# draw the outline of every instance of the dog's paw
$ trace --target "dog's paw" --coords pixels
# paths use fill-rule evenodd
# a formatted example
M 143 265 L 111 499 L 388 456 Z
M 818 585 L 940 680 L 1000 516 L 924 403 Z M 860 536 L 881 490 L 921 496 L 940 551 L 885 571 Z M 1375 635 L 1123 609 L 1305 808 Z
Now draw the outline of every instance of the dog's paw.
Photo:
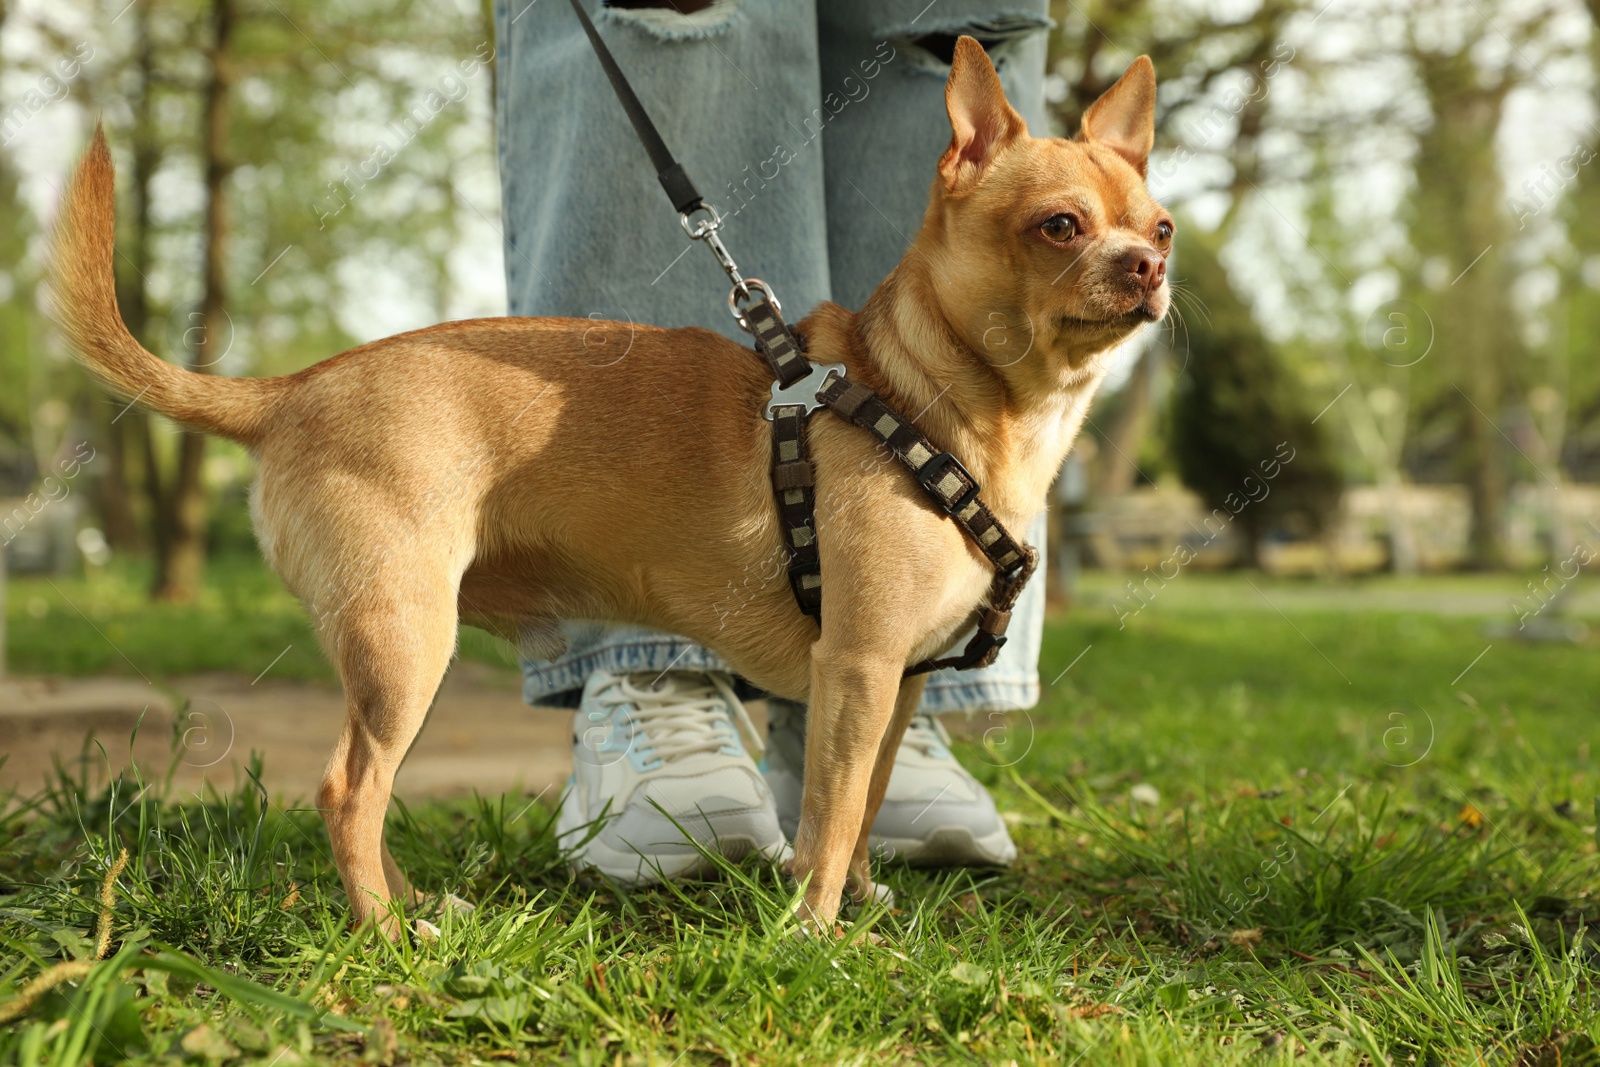
M 798 940 L 842 940 L 847 932 L 841 924 L 835 923 L 830 926 L 825 926 L 813 920 L 801 918 L 789 931 L 790 936 Z
M 438 941 L 442 934 L 440 927 L 426 919 L 415 919 L 414 924 L 414 931 L 419 941 L 425 943 L 432 943 Z

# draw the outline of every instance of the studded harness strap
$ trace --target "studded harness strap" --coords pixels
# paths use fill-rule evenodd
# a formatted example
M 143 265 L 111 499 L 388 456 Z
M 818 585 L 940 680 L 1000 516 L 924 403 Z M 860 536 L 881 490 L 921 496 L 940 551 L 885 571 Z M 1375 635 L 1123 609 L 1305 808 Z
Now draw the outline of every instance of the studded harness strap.
M 1037 551 L 1013 538 L 979 497 L 979 483 L 954 455 L 938 448 L 910 421 L 899 414 L 871 389 L 847 379 L 842 364 L 815 365 L 804 358 L 802 339 L 789 328 L 765 287 L 744 312 L 744 320 L 776 381 L 767 411 L 773 423 L 772 480 L 789 560 L 787 572 L 795 600 L 804 614 L 820 619 L 822 600 L 821 572 L 815 518 L 815 471 L 806 443 L 806 424 L 810 411 L 824 404 L 838 416 L 876 435 L 908 470 L 937 506 L 954 520 L 996 570 L 987 608 L 979 611 L 975 633 L 958 655 L 918 662 L 906 672 L 912 674 L 944 668 L 966 669 L 990 665 L 1004 643 L 1011 610 L 1037 563 Z
M 784 322 L 778 301 L 764 281 L 743 278 L 717 233 L 723 219 L 700 195 L 684 168 L 676 162 L 579 1 L 570 2 L 645 149 L 687 235 L 708 245 L 732 283 L 728 306 L 773 374 L 774 386 L 764 414 L 773 424 L 771 476 L 789 561 L 787 571 L 793 594 L 803 614 L 821 620 L 822 584 L 815 518 L 815 471 L 806 443 L 806 424 L 811 412 L 822 406 L 879 437 L 939 508 L 951 518 L 996 569 L 986 606 L 977 612 L 975 632 L 958 655 L 920 661 L 907 669 L 907 676 L 943 668 L 969 669 L 991 665 L 1002 645 L 1015 601 L 1037 565 L 1038 551 L 1013 538 L 979 497 L 979 483 L 951 453 L 939 449 L 873 391 L 847 379 L 843 364 L 814 364 L 804 356 L 802 339 Z
M 979 611 L 975 632 L 959 655 L 923 660 L 907 670 L 908 675 L 944 668 L 969 669 L 991 665 L 1003 644 L 1014 604 L 1037 565 L 1038 551 L 1012 537 L 979 496 L 979 483 L 951 453 L 938 449 L 910 421 L 902 417 L 869 388 L 830 374 L 817 395 L 835 414 L 873 433 L 884 442 L 941 510 L 950 516 L 995 568 L 988 607 Z

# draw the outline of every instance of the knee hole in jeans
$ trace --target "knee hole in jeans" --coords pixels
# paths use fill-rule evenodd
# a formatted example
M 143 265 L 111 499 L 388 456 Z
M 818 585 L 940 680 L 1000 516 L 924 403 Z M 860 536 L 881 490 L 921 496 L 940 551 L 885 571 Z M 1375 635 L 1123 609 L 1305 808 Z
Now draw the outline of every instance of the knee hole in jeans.
M 690 15 L 712 6 L 715 0 L 605 0 L 605 7 L 628 9 L 642 9 L 646 8 L 670 10 L 682 15 Z
M 726 32 L 739 8 L 739 0 L 603 0 L 600 16 L 615 22 L 632 26 L 662 40 L 687 42 L 705 39 L 708 35 Z
M 884 34 L 898 48 L 903 48 L 919 67 L 945 75 L 949 70 L 959 36 L 972 36 L 986 50 L 997 67 L 1001 66 L 1018 43 L 1035 33 L 1050 28 L 1051 21 L 1034 14 L 999 14 L 989 18 L 948 25 L 915 33 L 891 29 Z

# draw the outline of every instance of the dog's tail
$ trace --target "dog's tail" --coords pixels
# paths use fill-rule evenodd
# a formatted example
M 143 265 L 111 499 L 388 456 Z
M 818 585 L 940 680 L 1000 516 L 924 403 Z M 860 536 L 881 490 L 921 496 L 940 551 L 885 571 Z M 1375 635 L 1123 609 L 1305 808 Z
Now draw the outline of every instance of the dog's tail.
M 114 169 L 105 136 L 99 127 L 73 178 L 60 210 L 50 262 L 51 310 L 89 370 L 111 389 L 186 426 L 250 444 L 260 437 L 265 419 L 285 383 L 283 379 L 228 378 L 188 371 L 158 358 L 136 342 L 123 321 L 117 305 L 114 276 Z

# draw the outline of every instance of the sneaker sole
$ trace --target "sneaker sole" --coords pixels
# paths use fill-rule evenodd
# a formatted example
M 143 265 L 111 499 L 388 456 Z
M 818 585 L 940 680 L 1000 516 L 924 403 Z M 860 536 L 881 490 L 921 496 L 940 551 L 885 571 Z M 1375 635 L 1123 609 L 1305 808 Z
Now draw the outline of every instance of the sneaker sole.
M 629 886 L 643 886 L 712 874 L 717 866 L 699 852 L 654 855 L 633 849 L 618 849 L 596 836 L 571 853 L 568 863 L 577 871 L 593 870 L 618 883 Z M 769 861 L 783 863 L 793 858 L 793 851 L 779 829 L 777 838 L 763 842 L 748 835 L 719 836 L 713 843 L 700 842 L 701 846 L 717 853 L 730 862 L 737 863 L 757 852 Z M 556 826 L 557 840 L 586 831 L 592 820 L 579 810 L 572 790 L 563 796 Z
M 1008 866 L 1016 859 L 1016 849 L 1004 825 L 989 835 L 978 836 L 968 827 L 956 825 L 936 828 L 923 838 L 901 839 L 872 836 L 869 844 L 875 854 L 919 867 L 959 867 Z
M 873 834 L 869 840 L 870 849 L 880 858 L 885 855 L 914 866 L 953 867 L 1010 866 L 1018 853 L 1003 823 L 990 834 L 979 836 L 966 826 L 956 825 L 935 828 L 924 838 L 900 839 Z M 765 776 L 777 804 L 780 826 L 791 841 L 797 832 L 798 817 L 790 818 L 784 813 L 798 809 L 801 787 L 796 777 L 784 771 L 769 770 Z

